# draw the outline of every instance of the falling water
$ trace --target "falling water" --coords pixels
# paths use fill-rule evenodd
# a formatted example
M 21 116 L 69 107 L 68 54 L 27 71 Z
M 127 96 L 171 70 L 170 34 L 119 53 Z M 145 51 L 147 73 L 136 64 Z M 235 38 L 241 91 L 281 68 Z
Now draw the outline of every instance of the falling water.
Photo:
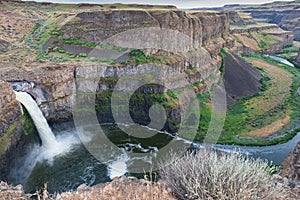
M 36 127 L 40 137 L 42 141 L 42 146 L 46 149 L 53 149 L 58 147 L 58 143 L 56 140 L 55 136 L 51 130 L 46 120 L 34 99 L 27 93 L 25 92 L 15 92 L 17 100 L 24 105 L 27 110 L 29 113 Z

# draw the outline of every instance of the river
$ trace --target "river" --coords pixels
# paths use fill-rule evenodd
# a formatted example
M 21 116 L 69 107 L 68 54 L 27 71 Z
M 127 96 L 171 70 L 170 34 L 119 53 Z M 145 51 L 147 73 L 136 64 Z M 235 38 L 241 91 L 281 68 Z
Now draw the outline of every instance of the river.
M 296 66 L 287 60 L 280 57 L 275 56 L 271 55 L 263 55 L 270 58 L 276 61 L 289 66 L 291 67 L 295 67 Z
M 115 124 L 106 124 L 101 126 L 110 140 L 117 146 L 124 151 L 124 156 L 119 156 L 111 160 L 106 163 L 102 163 L 87 151 L 84 145 L 79 142 L 67 153 L 56 157 L 50 160 L 39 160 L 36 162 L 31 162 L 38 159 L 40 152 L 40 147 L 36 144 L 28 148 L 30 153 L 24 157 L 19 157 L 10 174 L 10 182 L 16 184 L 23 184 L 24 188 L 26 192 L 35 192 L 37 186 L 42 188 L 46 181 L 49 193 L 61 192 L 71 190 L 75 190 L 78 186 L 84 183 L 89 186 L 110 181 L 115 176 L 119 176 L 127 173 L 128 169 L 136 162 L 140 162 L 144 165 L 151 165 L 151 157 L 144 157 L 134 158 L 126 156 L 126 152 L 130 152 L 149 153 L 154 156 L 158 153 L 161 148 L 168 144 L 171 140 L 175 140 L 178 146 L 184 143 L 189 143 L 188 141 L 177 137 L 175 138 L 169 134 L 162 132 L 158 132 L 145 127 L 140 130 L 151 133 L 156 132 L 156 135 L 148 139 L 133 138 L 122 132 Z M 232 153 L 239 152 L 252 157 L 266 159 L 274 164 L 280 164 L 287 155 L 293 150 L 300 138 L 300 132 L 294 138 L 286 143 L 272 146 L 260 147 L 254 147 L 227 145 L 215 145 L 214 148 L 219 151 Z M 56 136 L 57 140 L 67 140 L 71 137 L 73 141 L 75 136 L 79 141 L 74 124 L 71 122 L 57 124 L 52 128 Z M 201 148 L 204 146 L 200 143 L 190 143 L 193 148 Z M 131 125 L 124 125 L 130 130 Z M 24 167 L 24 162 L 28 166 Z M 29 176 L 24 176 L 25 173 Z

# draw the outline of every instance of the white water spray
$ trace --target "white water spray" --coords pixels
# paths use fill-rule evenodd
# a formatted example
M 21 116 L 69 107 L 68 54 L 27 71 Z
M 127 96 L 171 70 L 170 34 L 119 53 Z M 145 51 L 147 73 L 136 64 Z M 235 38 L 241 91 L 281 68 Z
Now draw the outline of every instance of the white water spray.
M 128 171 L 127 169 L 127 165 L 126 163 L 129 159 L 126 154 L 122 154 L 124 155 L 121 155 L 115 160 L 111 162 L 108 166 L 108 174 L 111 179 L 122 176 Z

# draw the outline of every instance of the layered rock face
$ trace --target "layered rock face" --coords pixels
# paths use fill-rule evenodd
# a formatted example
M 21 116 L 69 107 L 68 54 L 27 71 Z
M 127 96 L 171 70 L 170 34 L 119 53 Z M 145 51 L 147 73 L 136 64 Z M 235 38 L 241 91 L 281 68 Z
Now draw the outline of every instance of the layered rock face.
M 22 130 L 22 120 L 21 116 L 22 114 L 20 105 L 16 99 L 14 93 L 10 84 L 0 81 L 0 179 L 6 180 L 7 171 L 9 170 L 10 156 L 13 150 L 17 148 L 20 144 L 24 134 Z
M 276 6 L 275 8 L 272 8 L 264 10 L 250 10 L 247 12 L 251 12 L 254 18 L 259 18 L 268 19 L 271 23 L 275 23 L 279 25 L 282 29 L 286 30 L 293 31 L 293 32 L 295 36 L 295 40 L 300 40 L 300 24 L 299 20 L 300 12 L 299 8 L 293 9 L 289 8 L 289 10 L 276 10 Z
M 17 121 L 18 121 L 21 115 L 21 111 L 20 106 L 18 102 L 15 98 L 15 95 L 10 84 L 2 81 L 0 81 L 0 137 L 4 135 L 13 124 Z
M 34 82 L 36 86 L 28 91 L 36 100 L 47 119 L 51 121 L 56 121 L 62 119 L 69 119 L 71 116 L 71 111 L 72 97 L 74 89 L 74 67 L 71 65 L 57 65 L 52 63 L 39 66 L 31 70 L 15 69 L 13 68 L 5 72 L 0 74 L 0 79 L 9 82 L 21 82 L 25 80 L 30 82 Z M 11 87 L 9 83 L 6 84 Z
M 150 38 L 154 40 L 150 46 L 150 48 L 144 49 L 144 53 L 153 53 L 153 49 L 160 49 L 161 43 L 155 39 L 160 31 L 161 30 L 167 30 L 165 34 L 175 34 L 175 38 L 161 37 L 164 39 L 171 39 L 173 40 L 164 42 L 164 50 L 170 49 L 175 51 L 184 53 L 186 58 L 178 61 L 167 64 L 160 68 L 158 72 L 169 90 L 174 90 L 188 86 L 198 82 L 204 82 L 198 92 L 202 92 L 210 88 L 212 84 L 218 82 L 219 76 L 218 70 L 221 65 L 221 60 L 218 56 L 219 50 L 226 44 L 222 38 L 229 34 L 229 23 L 228 16 L 223 12 L 189 12 L 166 10 L 162 11 L 158 10 L 115 10 L 111 11 L 83 12 L 69 17 L 58 30 L 64 38 L 78 38 L 82 41 L 93 43 L 97 43 L 102 42 L 124 31 L 149 27 L 146 31 L 148 36 L 142 35 L 143 39 Z M 63 119 L 68 119 L 72 117 L 72 102 L 76 88 L 81 92 L 91 92 L 86 86 L 90 84 L 97 85 L 98 79 L 104 79 L 93 92 L 112 92 L 110 79 L 118 79 L 125 75 L 138 75 L 142 72 L 148 73 L 155 72 L 156 66 L 151 64 L 137 65 L 128 65 L 121 67 L 107 65 L 103 64 L 97 65 L 85 63 L 69 64 L 63 65 L 46 62 L 47 63 L 32 63 L 31 66 L 23 69 L 9 69 L 0 74 L 0 79 L 11 82 L 26 81 L 35 83 L 36 86 L 28 91 L 34 97 L 41 108 L 46 118 L 50 121 L 55 121 Z M 208 44 L 218 38 L 220 40 L 218 49 L 211 46 L 208 50 L 199 47 L 204 44 Z M 179 121 L 180 117 L 170 111 L 175 121 Z M 189 40 L 181 40 L 179 39 L 184 35 Z M 117 40 L 111 40 L 110 43 L 119 42 L 118 37 Z M 167 90 L 157 92 L 166 94 Z M 75 80 L 82 80 L 76 82 L 77 86 L 75 89 Z M 132 38 L 131 44 L 136 44 Z M 189 51 L 194 51 L 194 53 L 186 53 Z M 167 32 L 172 29 L 175 32 Z M 194 48 L 200 48 L 196 52 Z M 83 83 L 85 79 L 89 82 Z M 108 113 L 102 112 L 103 115 Z
M 261 24 L 255 24 L 245 27 L 240 27 L 242 28 L 236 27 L 231 29 L 231 33 L 236 39 L 235 45 L 231 49 L 232 51 L 240 54 L 249 55 L 252 53 L 282 53 L 284 47 L 289 46 L 293 44 L 294 37 L 293 32 L 289 31 L 285 31 L 280 28 L 275 24 L 259 25 Z
M 233 25 L 237 26 L 246 25 L 255 24 L 255 21 L 253 19 L 251 14 L 249 14 L 241 12 L 233 11 L 229 11 L 228 13 L 230 20 L 230 24 Z
M 236 10 L 242 10 L 243 12 L 247 12 L 252 14 L 253 18 L 265 20 L 270 23 L 272 23 L 276 24 L 283 29 L 288 31 L 292 31 L 295 36 L 295 40 L 300 40 L 300 20 L 299 22 L 300 16 L 300 10 L 299 5 L 300 1 L 296 0 L 297 1 L 285 2 L 277 2 L 259 5 L 247 6 L 246 4 L 245 6 L 241 5 L 229 5 L 224 7 L 223 9 Z
M 300 64 L 300 48 L 297 56 L 296 61 L 296 62 Z
M 122 32 L 135 29 L 151 27 L 157 27 L 159 28 L 175 30 L 186 35 L 192 39 L 194 47 L 200 46 L 204 43 L 214 38 L 229 34 L 229 21 L 225 12 L 212 12 L 206 11 L 196 12 L 173 11 L 137 10 L 113 10 L 111 11 L 107 11 L 87 12 L 79 13 L 75 16 L 71 20 L 61 27 L 60 31 L 62 34 L 63 38 L 78 38 L 83 41 L 96 43 L 100 43 L 113 36 Z
M 97 108 L 98 117 L 101 122 L 114 122 L 114 118 L 112 114 L 111 103 L 111 96 L 113 92 L 117 95 L 117 105 L 119 109 L 118 113 L 123 117 L 124 121 L 129 120 L 121 114 L 126 112 L 124 110 L 127 104 L 131 109 L 131 115 L 135 122 L 147 125 L 149 122 L 149 110 L 152 105 L 156 103 L 160 103 L 165 104 L 167 112 L 168 122 L 163 128 L 169 131 L 175 132 L 182 116 L 181 115 L 179 99 L 170 97 L 167 92 L 174 92 L 191 86 L 195 84 L 203 83 L 193 90 L 194 93 L 199 93 L 207 91 L 214 83 L 217 83 L 220 77 L 220 73 L 218 70 L 221 65 L 221 58 L 212 59 L 210 53 L 206 50 L 202 48 L 194 52 L 196 57 L 191 54 L 188 60 L 180 60 L 175 63 L 167 65 L 145 64 L 134 66 L 124 66 L 120 67 L 103 65 L 87 65 L 76 68 L 75 77 L 76 75 L 76 90 L 81 99 L 76 101 L 82 106 L 82 110 L 87 110 Z M 128 96 L 132 91 L 134 93 L 129 102 L 124 101 L 124 97 Z M 88 102 L 95 103 L 92 108 Z M 175 102 L 171 104 L 167 104 L 168 101 Z M 180 102 L 187 105 L 190 102 Z M 89 101 L 94 98 L 96 102 Z M 156 85 L 154 81 L 158 81 Z M 191 64 L 194 66 L 192 69 Z

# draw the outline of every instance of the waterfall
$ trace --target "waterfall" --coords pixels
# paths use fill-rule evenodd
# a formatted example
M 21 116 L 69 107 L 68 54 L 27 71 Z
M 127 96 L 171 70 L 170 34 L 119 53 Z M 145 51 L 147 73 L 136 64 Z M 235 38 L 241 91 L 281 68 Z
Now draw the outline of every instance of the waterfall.
M 16 99 L 22 104 L 23 104 L 29 113 L 36 127 L 40 137 L 42 141 L 42 146 L 46 149 L 53 149 L 58 147 L 57 145 L 58 143 L 51 129 L 48 124 L 46 119 L 35 101 L 28 93 L 24 92 L 15 92 L 16 96 Z

